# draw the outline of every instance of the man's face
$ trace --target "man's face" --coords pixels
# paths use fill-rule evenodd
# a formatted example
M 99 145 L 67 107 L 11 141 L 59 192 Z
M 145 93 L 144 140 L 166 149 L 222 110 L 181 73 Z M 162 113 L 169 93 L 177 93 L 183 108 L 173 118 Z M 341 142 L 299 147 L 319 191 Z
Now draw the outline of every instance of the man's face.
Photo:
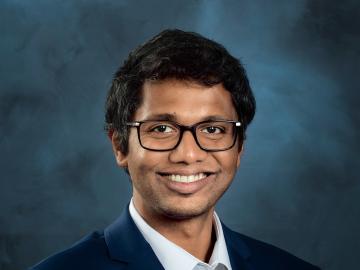
M 239 142 L 237 141 L 233 148 L 225 151 L 215 152 L 208 152 L 200 149 L 196 143 L 191 132 L 185 131 L 181 141 L 177 148 L 170 151 L 160 152 L 150 151 L 142 148 L 138 140 L 136 128 L 131 128 L 129 139 L 129 150 L 127 156 L 115 149 L 115 154 L 119 165 L 128 168 L 133 186 L 133 198 L 135 206 L 143 216 L 148 218 L 160 215 L 180 219 L 189 218 L 208 213 L 214 208 L 215 204 L 229 186 L 240 163 L 240 157 Z M 183 125 L 192 125 L 210 117 L 214 117 L 229 120 L 238 120 L 236 111 L 233 105 L 230 93 L 220 84 L 210 87 L 202 86 L 192 82 L 172 79 L 156 82 L 146 82 L 143 87 L 143 100 L 134 117 L 134 121 L 155 120 L 164 115 L 171 115 L 175 121 Z M 206 178 L 190 183 L 184 183 L 173 181 L 169 175 L 191 176 L 201 176 L 202 173 L 207 174 Z

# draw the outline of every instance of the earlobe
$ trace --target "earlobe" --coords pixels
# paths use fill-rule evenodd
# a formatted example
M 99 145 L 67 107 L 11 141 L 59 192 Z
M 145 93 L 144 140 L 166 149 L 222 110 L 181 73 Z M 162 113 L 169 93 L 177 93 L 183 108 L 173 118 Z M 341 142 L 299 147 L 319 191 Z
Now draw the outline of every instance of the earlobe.
M 118 166 L 123 168 L 127 168 L 128 166 L 126 154 L 125 156 L 120 150 L 115 150 L 117 151 L 114 151 L 115 156 Z
M 119 167 L 125 168 L 128 166 L 127 159 L 127 155 L 123 154 L 120 149 L 121 149 L 120 146 L 118 137 L 118 133 L 116 131 L 112 133 L 111 140 L 112 146 L 116 161 Z

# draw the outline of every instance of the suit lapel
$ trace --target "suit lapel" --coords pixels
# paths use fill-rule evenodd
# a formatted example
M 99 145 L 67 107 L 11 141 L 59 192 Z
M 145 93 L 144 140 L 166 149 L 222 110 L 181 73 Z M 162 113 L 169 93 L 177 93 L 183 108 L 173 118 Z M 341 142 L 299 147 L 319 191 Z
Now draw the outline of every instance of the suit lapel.
M 164 269 L 150 246 L 146 241 L 131 218 L 128 207 L 126 208 L 118 219 L 104 230 L 105 239 L 111 259 L 128 264 L 127 265 L 126 270 L 160 269 Z M 222 223 L 223 231 L 228 251 L 231 264 L 233 270 L 255 270 L 250 262 L 251 253 L 248 247 L 238 234 L 232 231 Z
M 128 207 L 126 208 L 118 219 L 104 230 L 105 239 L 111 259 L 123 262 L 127 264 L 127 269 L 131 270 L 142 269 L 164 269 L 158 260 L 150 245 L 146 241 L 131 218 Z
M 232 268 L 234 270 L 256 270 L 250 262 L 251 253 L 248 247 L 238 234 L 234 232 L 228 228 L 222 223 L 222 226 L 225 239 Z

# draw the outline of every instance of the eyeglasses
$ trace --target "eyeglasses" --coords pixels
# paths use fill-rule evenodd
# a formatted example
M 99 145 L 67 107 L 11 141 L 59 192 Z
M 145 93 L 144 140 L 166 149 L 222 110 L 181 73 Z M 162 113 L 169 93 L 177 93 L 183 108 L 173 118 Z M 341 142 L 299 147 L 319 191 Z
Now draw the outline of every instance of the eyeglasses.
M 180 143 L 184 132 L 187 131 L 191 132 L 198 146 L 203 150 L 212 152 L 219 151 L 224 151 L 233 147 L 236 141 L 238 130 L 241 126 L 241 123 L 237 121 L 227 120 L 206 121 L 200 122 L 190 126 L 181 125 L 172 121 L 150 120 L 144 121 L 136 121 L 127 123 L 128 126 L 137 128 L 138 137 L 140 145 L 145 149 L 153 151 L 169 151 L 175 149 Z

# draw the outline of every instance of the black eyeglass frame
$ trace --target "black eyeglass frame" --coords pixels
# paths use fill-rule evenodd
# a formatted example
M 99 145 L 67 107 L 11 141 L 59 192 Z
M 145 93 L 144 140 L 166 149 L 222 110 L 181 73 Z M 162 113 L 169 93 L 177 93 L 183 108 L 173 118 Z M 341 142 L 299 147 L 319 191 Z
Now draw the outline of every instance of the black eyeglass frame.
M 142 144 L 140 136 L 140 128 L 141 124 L 149 122 L 157 121 L 161 122 L 161 120 L 145 120 L 143 121 L 134 121 L 126 123 L 127 126 L 132 127 L 136 127 L 137 129 L 138 139 L 141 146 L 142 147 L 147 150 L 160 152 L 171 151 L 177 148 L 181 141 L 185 131 L 190 131 L 196 143 L 199 147 L 201 149 L 208 152 L 216 152 L 225 151 L 231 149 L 235 145 L 238 135 L 238 129 L 242 127 L 241 122 L 233 120 L 212 120 L 202 121 L 190 126 L 182 125 L 176 122 L 172 121 L 165 120 L 164 122 L 169 122 L 173 124 L 179 129 L 180 133 L 178 141 L 173 148 L 165 149 L 154 149 L 146 147 Z M 208 149 L 201 146 L 198 140 L 196 133 L 196 129 L 199 125 L 210 122 L 223 122 L 232 123 L 235 125 L 233 138 L 233 143 L 229 147 L 222 149 Z

